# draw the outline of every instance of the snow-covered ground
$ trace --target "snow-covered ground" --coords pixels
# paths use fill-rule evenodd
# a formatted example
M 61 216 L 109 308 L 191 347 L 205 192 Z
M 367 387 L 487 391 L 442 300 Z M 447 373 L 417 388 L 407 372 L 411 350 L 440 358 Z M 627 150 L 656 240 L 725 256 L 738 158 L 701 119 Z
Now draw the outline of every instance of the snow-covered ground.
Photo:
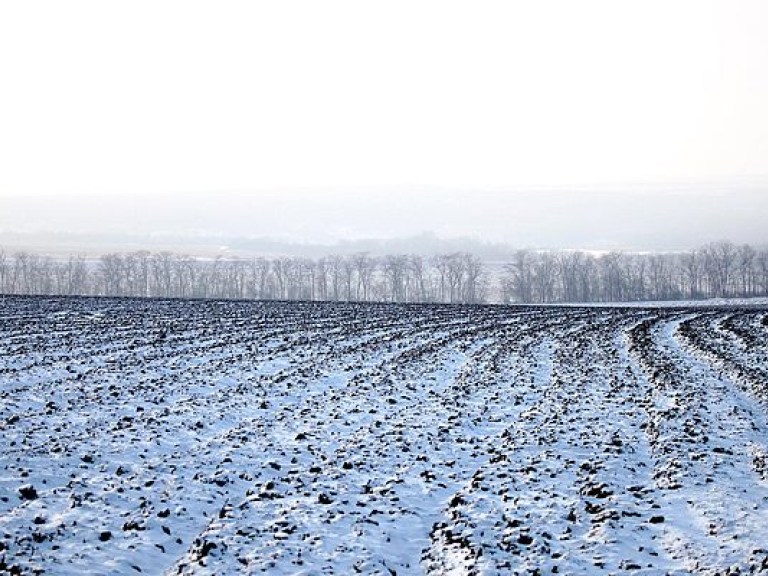
M 647 308 L 547 307 L 478 307 L 75 299 L 5 298 L 0 304 L 0 574 L 435 574 L 632 573 L 637 574 L 746 573 L 768 571 L 768 308 L 755 306 Z
M 768 308 L 768 298 L 760 297 L 740 298 L 730 297 L 728 298 L 715 298 L 692 300 L 661 300 L 643 301 L 609 302 L 605 303 L 599 302 L 556 304 L 554 306 L 593 307 L 604 307 L 613 308 L 622 307 L 645 308 L 711 308 L 716 307 L 720 308 L 731 307 L 745 308 L 743 307 Z

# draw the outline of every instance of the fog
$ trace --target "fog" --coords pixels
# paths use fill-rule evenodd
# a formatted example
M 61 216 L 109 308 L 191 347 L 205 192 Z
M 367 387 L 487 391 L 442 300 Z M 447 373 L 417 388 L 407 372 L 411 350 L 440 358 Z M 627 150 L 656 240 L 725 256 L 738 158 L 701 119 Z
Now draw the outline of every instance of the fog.
M 662 251 L 682 250 L 720 239 L 759 245 L 766 243 L 765 224 L 768 220 L 768 186 L 743 184 L 739 186 L 676 185 L 594 190 L 463 191 L 453 190 L 399 190 L 239 192 L 136 195 L 19 196 L 0 199 L 0 245 L 33 247 L 48 252 L 172 248 L 190 252 L 232 251 L 236 252 L 309 250 L 306 245 L 319 245 L 330 250 L 345 244 L 362 249 L 376 248 L 364 240 L 389 240 L 389 246 L 400 251 L 421 251 L 441 248 L 437 240 L 464 240 L 465 244 L 500 243 L 515 247 L 598 250 Z M 272 247 L 264 239 L 276 241 Z
M 397 250 L 437 245 L 435 240 L 507 244 L 519 247 L 645 250 L 679 250 L 720 239 L 764 245 L 768 197 L 768 3 L 760 1 L 690 0 L 631 3 L 602 0 L 529 2 L 432 0 L 371 4 L 345 0 L 214 4 L 176 0 L 117 4 L 86 0 L 63 2 L 0 4 L 0 247 L 93 253 L 142 247 L 202 252 L 297 249 L 297 245 L 368 246 L 363 239 L 385 239 Z

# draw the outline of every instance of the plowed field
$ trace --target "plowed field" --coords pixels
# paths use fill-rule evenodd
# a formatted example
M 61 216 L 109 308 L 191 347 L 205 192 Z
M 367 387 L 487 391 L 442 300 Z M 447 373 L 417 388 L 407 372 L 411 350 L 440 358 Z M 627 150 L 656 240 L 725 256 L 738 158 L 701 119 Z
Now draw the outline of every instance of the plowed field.
M 126 300 L 5 297 L 0 303 L 0 573 L 37 574 L 436 574 L 625 573 L 632 574 L 745 573 L 768 571 L 768 310 L 757 308 L 562 308 Z

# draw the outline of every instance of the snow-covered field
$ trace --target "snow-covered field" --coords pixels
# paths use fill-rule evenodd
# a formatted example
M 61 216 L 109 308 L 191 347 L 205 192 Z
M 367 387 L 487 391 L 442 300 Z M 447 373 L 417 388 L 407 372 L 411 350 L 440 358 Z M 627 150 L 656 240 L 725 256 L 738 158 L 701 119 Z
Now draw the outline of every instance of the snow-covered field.
M 16 298 L 0 299 L 0 574 L 437 574 L 748 573 L 768 570 L 768 309 L 764 307 L 534 308 Z

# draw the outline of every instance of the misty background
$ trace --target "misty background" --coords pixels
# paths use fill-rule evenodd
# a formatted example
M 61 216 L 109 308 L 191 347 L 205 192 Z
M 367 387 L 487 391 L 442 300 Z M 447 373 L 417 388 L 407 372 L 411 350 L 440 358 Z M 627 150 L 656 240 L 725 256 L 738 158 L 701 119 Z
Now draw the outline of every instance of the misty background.
M 0 16 L 0 249 L 63 256 L 149 249 L 201 256 L 310 255 L 367 251 L 375 254 L 473 252 L 488 260 L 502 258 L 515 248 L 609 251 L 682 251 L 723 239 L 762 247 L 768 240 L 768 34 L 768 4 L 759 0 L 650 0 L 640 3 L 605 0 L 523 2 L 438 0 L 396 1 L 373 5 L 349 0 L 269 2 L 136 1 L 125 5 L 84 0 L 42 2 L 1 4 Z
M 760 246 L 766 242 L 765 225 L 768 220 L 768 188 L 756 184 L 735 186 L 700 185 L 587 190 L 532 190 L 519 192 L 431 190 L 412 195 L 401 191 L 371 190 L 328 193 L 313 191 L 186 193 L 182 194 L 31 196 L 0 198 L 0 247 L 32 249 L 51 254 L 96 253 L 142 249 L 167 249 L 203 256 L 219 254 L 246 255 L 289 253 L 308 256 L 352 252 L 429 254 L 463 250 L 494 257 L 502 256 L 506 248 L 648 251 L 680 251 L 723 239 Z

